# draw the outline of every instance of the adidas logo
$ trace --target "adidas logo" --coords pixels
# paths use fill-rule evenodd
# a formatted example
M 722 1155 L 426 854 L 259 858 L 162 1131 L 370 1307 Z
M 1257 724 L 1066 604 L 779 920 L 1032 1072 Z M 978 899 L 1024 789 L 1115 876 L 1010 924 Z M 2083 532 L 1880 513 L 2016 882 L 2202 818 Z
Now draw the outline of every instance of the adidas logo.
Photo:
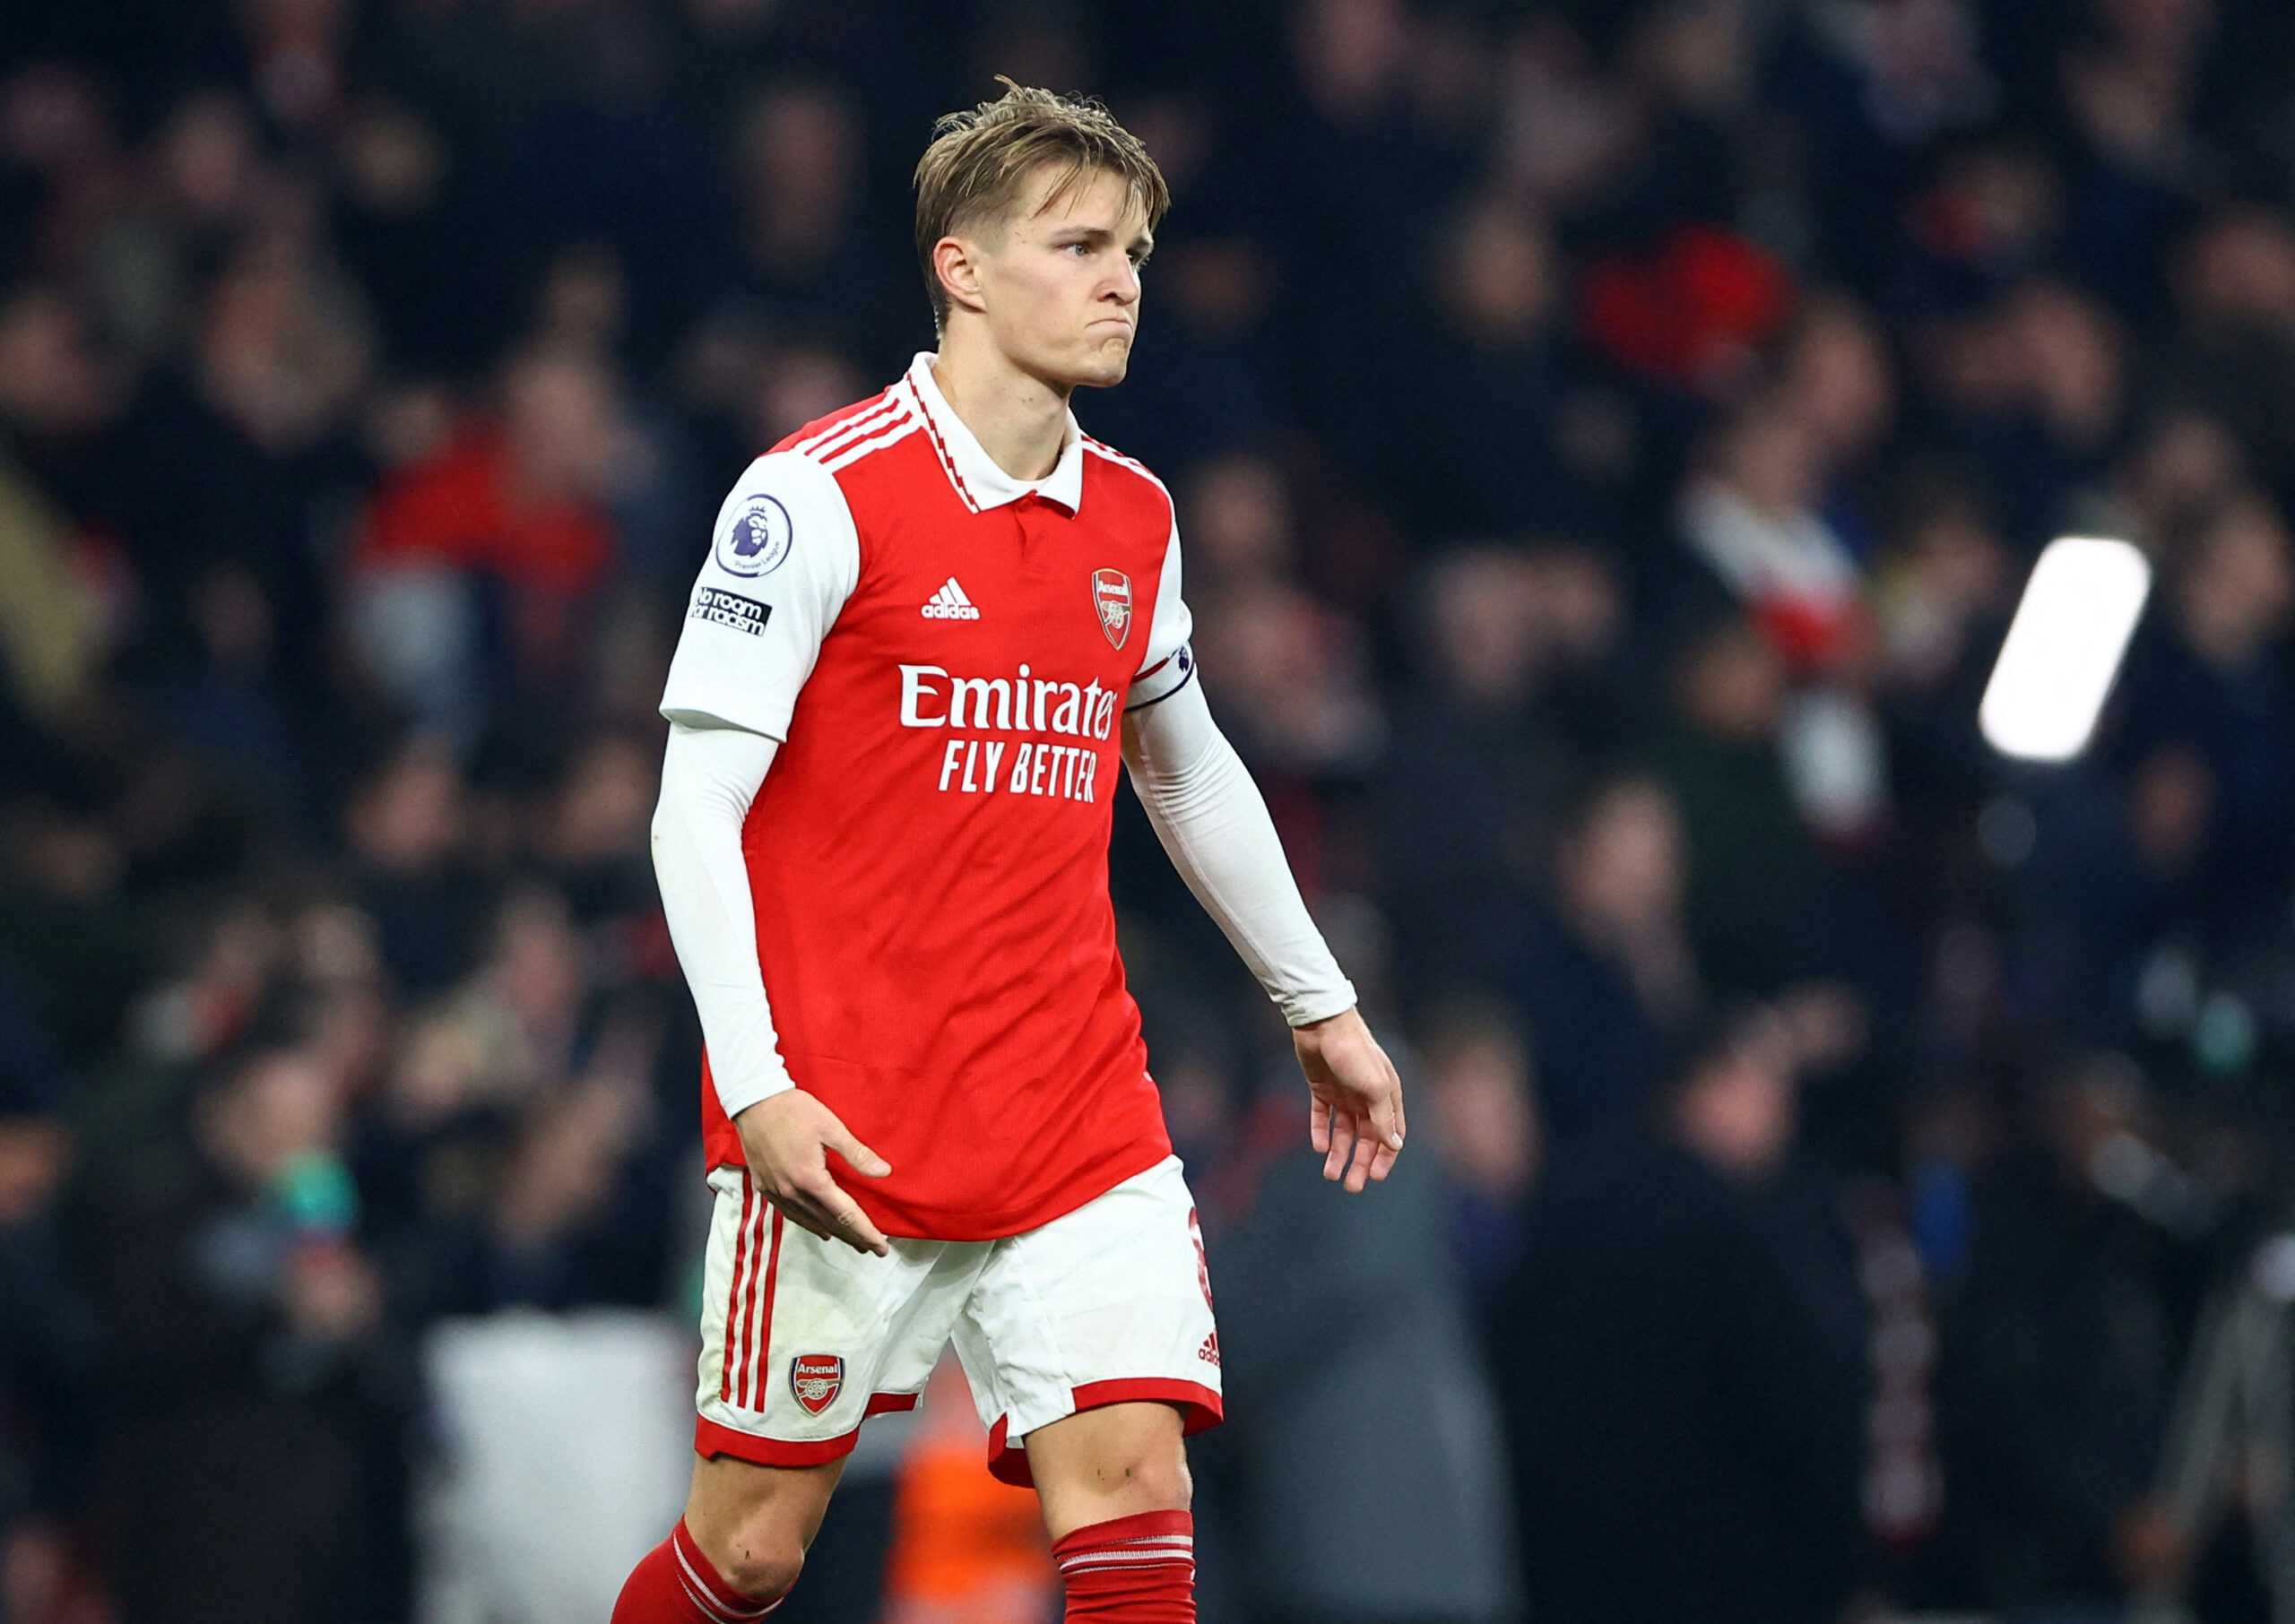
M 1220 1368 L 1221 1357 L 1217 1336 L 1216 1330 L 1208 1336 L 1199 1349 L 1197 1356 L 1199 1360 L 1208 1363 L 1215 1368 Z
M 951 576 L 922 608 L 921 613 L 926 618 L 974 620 L 981 618 L 981 610 L 970 601 L 955 577 Z

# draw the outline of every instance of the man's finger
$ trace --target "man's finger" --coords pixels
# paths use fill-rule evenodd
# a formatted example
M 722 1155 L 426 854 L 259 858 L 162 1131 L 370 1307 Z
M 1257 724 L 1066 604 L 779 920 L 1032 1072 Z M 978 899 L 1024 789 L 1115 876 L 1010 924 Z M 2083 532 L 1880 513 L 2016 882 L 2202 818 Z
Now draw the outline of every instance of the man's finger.
M 809 1204 L 792 1195 L 769 1195 L 768 1198 L 778 1211 L 787 1219 L 807 1231 L 824 1240 L 834 1240 L 826 1215 L 816 1213 Z
M 1336 1181 L 1341 1178 L 1355 1136 L 1356 1121 L 1351 1114 L 1334 1107 L 1328 1108 L 1327 1152 L 1323 1172 L 1326 1180 Z
M 888 1241 L 849 1195 L 840 1189 L 831 1181 L 827 1192 L 815 1191 L 816 1197 L 827 1211 L 834 1227 L 834 1238 L 844 1241 L 860 1250 L 883 1256 L 888 1253 Z
M 1311 1095 L 1310 1138 L 1312 1146 L 1317 1153 L 1328 1153 L 1331 1147 L 1331 1108 L 1324 1100 Z
M 822 1135 L 822 1145 L 836 1153 L 856 1172 L 869 1178 L 881 1178 L 892 1172 L 891 1165 L 864 1145 L 838 1120 L 832 1116 Z
M 1396 1083 L 1379 1095 L 1372 1103 L 1369 1114 L 1372 1131 L 1379 1145 L 1389 1150 L 1400 1150 L 1403 1136 L 1399 1105 L 1399 1084 Z
M 792 1221 L 823 1240 L 840 1240 L 837 1219 L 834 1212 L 814 1189 L 800 1186 L 775 1198 L 775 1202 Z M 834 1190 L 834 1183 L 822 1174 L 823 1182 Z
M 1367 1134 L 1357 1134 L 1343 1188 L 1348 1194 L 1360 1194 L 1365 1187 L 1373 1155 L 1382 1148 Z
M 1384 1181 L 1399 1157 L 1399 1152 L 1389 1145 L 1379 1145 L 1372 1161 L 1369 1176 L 1373 1181 Z

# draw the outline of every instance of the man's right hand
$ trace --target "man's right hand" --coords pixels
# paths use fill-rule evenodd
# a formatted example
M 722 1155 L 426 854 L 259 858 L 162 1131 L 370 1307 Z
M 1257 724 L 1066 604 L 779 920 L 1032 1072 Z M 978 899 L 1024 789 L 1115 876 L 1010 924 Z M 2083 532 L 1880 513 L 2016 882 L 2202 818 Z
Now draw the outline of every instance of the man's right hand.
M 857 1139 L 823 1102 L 802 1090 L 792 1087 L 744 1110 L 734 1119 L 752 1178 L 764 1196 L 792 1222 L 819 1238 L 843 1241 L 859 1250 L 883 1256 L 889 1250 L 886 1238 L 836 1181 L 827 1165 L 827 1153 L 834 1151 L 855 1174 L 878 1179 L 891 1173 L 891 1166 Z

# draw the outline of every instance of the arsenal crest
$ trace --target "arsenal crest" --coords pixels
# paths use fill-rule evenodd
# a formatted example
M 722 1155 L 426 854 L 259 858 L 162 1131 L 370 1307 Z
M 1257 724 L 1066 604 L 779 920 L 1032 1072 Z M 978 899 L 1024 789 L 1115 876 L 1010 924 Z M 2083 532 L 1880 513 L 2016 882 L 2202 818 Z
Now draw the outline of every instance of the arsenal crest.
M 818 1415 L 835 1401 L 842 1387 L 844 1361 L 841 1356 L 820 1354 L 797 1355 L 791 1363 L 790 1378 L 792 1391 L 798 1403 L 810 1414 Z
M 1122 649 L 1127 640 L 1131 618 L 1131 592 L 1128 576 L 1113 568 L 1101 568 L 1094 572 L 1091 578 L 1094 604 L 1104 631 L 1113 646 Z

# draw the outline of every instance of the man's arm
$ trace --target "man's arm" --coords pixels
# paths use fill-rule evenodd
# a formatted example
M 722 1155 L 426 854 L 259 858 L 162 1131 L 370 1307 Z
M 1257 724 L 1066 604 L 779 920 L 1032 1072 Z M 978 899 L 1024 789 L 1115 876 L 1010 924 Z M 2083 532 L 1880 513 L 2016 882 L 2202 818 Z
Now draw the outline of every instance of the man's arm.
M 1286 1017 L 1311 1093 L 1311 1141 L 1326 1156 L 1325 1177 L 1359 1192 L 1368 1179 L 1384 1179 L 1401 1147 L 1406 1127 L 1398 1073 L 1355 1010 L 1355 994 L 1305 909 L 1263 799 L 1243 764 L 1213 721 L 1199 681 L 1182 680 L 1180 686 L 1126 712 L 1122 748 L 1134 787 L 1176 868 Z
M 829 1173 L 825 1153 L 834 1149 L 857 1173 L 879 1177 L 890 1170 L 818 1100 L 794 1085 L 780 1058 L 758 956 L 754 910 L 740 832 L 827 635 L 858 581 L 859 539 L 835 478 L 803 457 L 776 453 L 755 462 L 724 500 L 692 595 L 661 708 L 672 725 L 652 839 L 665 913 L 699 1013 L 719 1099 L 740 1136 L 751 1176 L 763 1194 L 801 1227 L 870 1250 L 885 1251 L 885 1240 Z
M 751 1171 L 762 1192 L 794 1222 L 816 1234 L 882 1254 L 886 1240 L 828 1171 L 825 1152 L 834 1149 L 857 1173 L 879 1178 L 891 1170 L 817 1099 L 797 1088 L 781 1060 L 758 957 L 753 903 L 740 836 L 742 825 L 779 747 L 775 739 L 739 728 L 673 723 L 652 833 L 654 865 L 670 931 L 698 1011 L 719 1099 L 740 1134 Z

